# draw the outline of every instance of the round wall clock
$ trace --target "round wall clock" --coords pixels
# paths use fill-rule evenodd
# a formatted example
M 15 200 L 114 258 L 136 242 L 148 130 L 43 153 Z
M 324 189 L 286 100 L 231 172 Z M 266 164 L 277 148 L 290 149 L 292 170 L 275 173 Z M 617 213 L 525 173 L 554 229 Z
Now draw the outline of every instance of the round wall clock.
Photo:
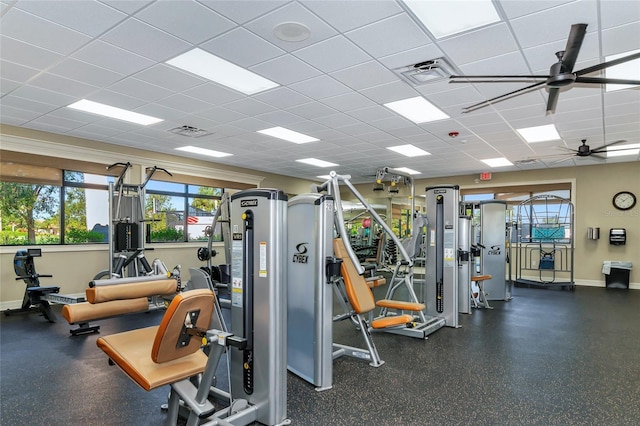
M 621 191 L 614 195 L 612 200 L 614 207 L 620 210 L 628 210 L 634 207 L 637 201 L 636 197 L 632 192 L 626 191 Z

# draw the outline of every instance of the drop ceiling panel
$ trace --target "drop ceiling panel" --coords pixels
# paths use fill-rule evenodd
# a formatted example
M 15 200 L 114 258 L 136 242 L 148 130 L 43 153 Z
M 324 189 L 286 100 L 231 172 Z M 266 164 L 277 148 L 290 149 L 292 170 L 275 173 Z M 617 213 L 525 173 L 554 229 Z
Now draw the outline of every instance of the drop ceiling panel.
M 250 68 L 250 70 L 266 78 L 283 85 L 289 85 L 321 75 L 320 71 L 314 68 L 297 58 L 291 55 L 284 55 L 279 57 L 256 65 Z
M 96 37 L 127 17 L 125 14 L 98 2 L 49 0 L 40 2 L 30 1 L 22 1 L 17 3 L 16 7 L 38 16 L 47 20 L 91 36 Z
M 311 10 L 334 27 L 343 32 L 351 30 L 400 13 L 402 10 L 398 4 L 394 2 L 384 1 L 365 1 L 338 2 L 332 1 L 302 1 L 303 5 Z
M 2 31 L 3 35 L 9 37 L 61 54 L 66 55 L 71 53 L 91 40 L 91 37 L 85 35 L 12 7 L 2 18 Z
M 202 84 L 206 81 L 189 73 L 180 71 L 176 68 L 163 64 L 158 64 L 136 74 L 136 78 L 141 79 L 149 83 L 177 92 L 181 92 Z
M 290 1 L 286 0 L 244 0 L 240 2 L 236 0 L 200 0 L 201 3 L 223 15 L 239 24 L 243 24 L 260 16 L 284 5 Z
M 398 53 L 405 50 L 429 44 L 431 41 L 412 19 L 407 14 L 400 14 L 357 29 L 346 32 L 346 36 L 371 55 L 375 57 L 386 56 Z M 392 33 L 393 37 L 389 37 Z
M 255 98 L 265 103 L 277 108 L 288 108 L 307 103 L 311 100 L 309 98 L 297 92 L 285 87 L 280 87 L 255 95 Z
M 397 81 L 397 76 L 386 68 L 376 62 L 372 61 L 366 63 L 332 73 L 331 76 L 340 81 L 352 89 L 359 90 Z
M 100 87 L 107 86 L 120 80 L 125 76 L 123 74 L 114 72 L 107 69 L 74 59 L 69 58 L 61 62 L 49 70 L 49 73 L 80 82 Z
M 190 43 L 198 44 L 235 27 L 235 23 L 194 1 L 161 1 L 153 3 L 148 7 L 136 14 L 138 19 Z
M 448 55 L 454 62 L 461 66 L 468 63 L 476 62 L 488 57 L 492 57 L 501 56 L 516 51 L 518 47 L 513 37 L 508 28 L 505 24 L 496 24 L 485 28 L 441 41 L 439 45 Z
M 108 43 L 103 42 L 99 40 L 95 40 L 73 54 L 72 57 L 103 68 L 127 75 L 135 73 L 153 65 L 154 61 Z
M 286 52 L 253 33 L 243 28 L 238 27 L 201 45 L 201 48 L 242 67 L 248 67 L 282 55 Z
M 344 36 L 336 36 L 296 51 L 295 56 L 303 60 L 309 64 L 322 71 L 328 73 L 369 61 L 373 58 L 355 45 Z
M 96 86 L 82 83 L 74 80 L 45 73 L 34 78 L 28 83 L 31 85 L 42 88 L 47 90 L 54 91 L 69 95 L 74 97 L 81 98 L 85 97 L 98 89 Z
M 40 70 L 46 69 L 63 58 L 63 56 L 45 49 L 40 48 L 11 38 L 0 35 L 0 50 L 3 60 Z
M 297 83 L 289 85 L 289 87 L 313 99 L 317 100 L 334 96 L 350 92 L 349 88 L 328 75 L 323 75 Z
M 129 19 L 116 27 L 103 36 L 102 40 L 155 61 L 165 61 L 187 51 L 192 45 L 159 29 L 135 19 Z M 135 43 L 130 42 L 135 39 Z

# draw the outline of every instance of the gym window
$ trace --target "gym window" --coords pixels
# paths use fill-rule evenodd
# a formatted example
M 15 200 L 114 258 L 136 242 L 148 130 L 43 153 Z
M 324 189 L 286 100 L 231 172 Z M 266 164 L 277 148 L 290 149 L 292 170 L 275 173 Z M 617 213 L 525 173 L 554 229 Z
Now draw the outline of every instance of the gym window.
M 155 242 L 207 241 L 208 237 L 205 231 L 211 225 L 216 211 L 219 206 L 223 192 L 222 188 L 162 181 L 158 180 L 150 180 L 146 186 L 145 215 L 148 221 L 148 241 Z M 221 241 L 220 224 L 214 232 L 214 241 Z

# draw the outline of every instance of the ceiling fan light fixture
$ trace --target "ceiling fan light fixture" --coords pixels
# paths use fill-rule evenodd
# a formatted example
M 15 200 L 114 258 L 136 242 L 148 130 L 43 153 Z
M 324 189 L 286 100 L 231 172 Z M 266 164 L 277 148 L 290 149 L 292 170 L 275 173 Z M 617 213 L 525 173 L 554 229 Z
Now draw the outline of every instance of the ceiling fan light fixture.
M 553 124 L 548 125 L 538 126 L 526 128 L 516 129 L 519 134 L 522 136 L 527 143 L 546 142 L 544 141 L 560 140 L 561 138 L 557 130 Z

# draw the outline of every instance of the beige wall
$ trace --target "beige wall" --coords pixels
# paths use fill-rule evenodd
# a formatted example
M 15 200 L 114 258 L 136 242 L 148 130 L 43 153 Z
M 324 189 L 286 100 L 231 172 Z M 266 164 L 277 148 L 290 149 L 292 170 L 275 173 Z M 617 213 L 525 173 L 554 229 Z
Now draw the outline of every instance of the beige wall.
M 573 200 L 575 208 L 575 278 L 577 284 L 604 286 L 604 277 L 601 272 L 603 260 L 631 261 L 634 267 L 629 277 L 633 288 L 640 289 L 640 202 L 630 211 L 622 212 L 615 209 L 612 204 L 612 196 L 622 190 L 632 191 L 640 198 L 640 162 L 633 162 L 512 172 L 494 172 L 491 181 L 476 183 L 477 175 L 468 175 L 434 179 L 418 179 L 415 184 L 417 204 L 421 201 L 419 195 L 424 194 L 424 189 L 428 186 L 440 184 L 456 184 L 463 188 L 471 188 L 519 185 L 556 182 L 574 182 Z M 608 241 L 609 229 L 614 227 L 625 228 L 627 233 L 627 244 L 623 246 L 611 246 Z M 372 184 L 356 185 L 366 198 L 378 203 L 388 202 L 388 198 L 377 198 L 379 193 L 372 192 Z M 600 240 L 587 240 L 587 227 L 600 227 Z M 403 204 L 407 203 L 407 191 L 403 190 L 393 201 Z M 342 194 L 345 199 L 353 199 L 347 194 Z

